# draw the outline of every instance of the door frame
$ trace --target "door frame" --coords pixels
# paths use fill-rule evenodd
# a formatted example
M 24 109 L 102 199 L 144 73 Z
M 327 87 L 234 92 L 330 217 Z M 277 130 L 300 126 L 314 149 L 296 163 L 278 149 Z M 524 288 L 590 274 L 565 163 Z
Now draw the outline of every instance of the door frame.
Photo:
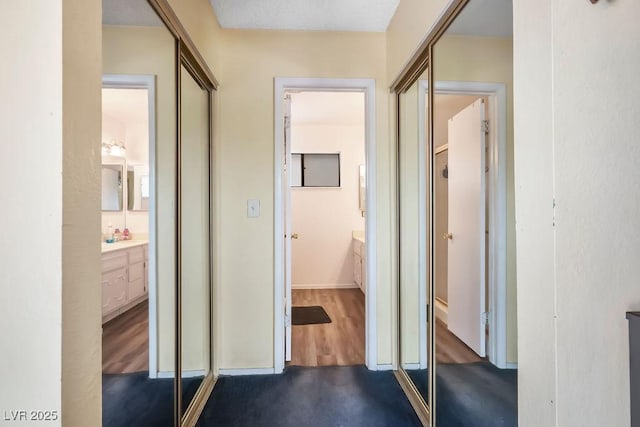
M 359 92 L 365 94 L 365 138 L 366 192 L 365 238 L 366 254 L 365 266 L 367 282 L 365 298 L 365 363 L 369 370 L 378 370 L 377 355 L 377 276 L 376 267 L 377 263 L 376 236 L 377 229 L 376 210 L 376 118 L 375 79 L 291 78 L 283 78 L 275 77 L 274 83 L 274 264 L 274 373 L 281 373 L 285 366 L 285 247 L 284 242 L 285 224 L 284 197 L 281 166 L 284 159 L 284 96 L 287 91 L 324 92 Z
M 487 145 L 488 149 L 486 165 L 489 169 L 487 180 L 489 190 L 487 198 L 489 227 L 487 252 L 489 272 L 487 285 L 489 293 L 488 297 L 489 307 L 489 343 L 486 347 L 488 360 L 500 369 L 512 367 L 507 362 L 507 295 L 506 272 L 507 266 L 506 257 L 507 253 L 506 170 L 507 111 L 506 104 L 506 84 L 500 83 L 453 81 L 436 81 L 434 94 L 465 95 L 478 95 L 488 97 L 490 129 L 496 129 L 488 134 Z M 427 135 L 426 114 L 426 97 L 428 90 L 428 81 L 419 80 L 419 136 L 425 140 Z M 427 168 L 426 162 L 422 162 L 421 168 Z
M 149 223 L 148 244 L 148 302 L 149 306 L 148 310 L 149 362 L 149 378 L 158 378 L 158 341 L 157 318 L 157 228 L 156 217 L 157 213 L 156 180 L 156 153 L 157 149 L 156 134 L 156 75 L 134 74 L 102 74 L 102 88 L 127 89 L 146 89 L 148 93 L 148 126 L 149 154 L 149 202 L 148 219 Z

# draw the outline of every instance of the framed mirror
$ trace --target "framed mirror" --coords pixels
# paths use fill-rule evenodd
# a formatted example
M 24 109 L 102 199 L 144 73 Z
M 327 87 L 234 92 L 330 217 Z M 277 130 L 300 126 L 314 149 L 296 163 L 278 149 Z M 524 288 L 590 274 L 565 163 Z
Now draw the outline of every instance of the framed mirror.
M 102 164 L 102 211 L 113 212 L 123 210 L 123 165 L 117 164 Z
M 149 165 L 135 165 L 127 164 L 127 208 L 131 211 L 149 211 L 150 195 L 150 182 Z

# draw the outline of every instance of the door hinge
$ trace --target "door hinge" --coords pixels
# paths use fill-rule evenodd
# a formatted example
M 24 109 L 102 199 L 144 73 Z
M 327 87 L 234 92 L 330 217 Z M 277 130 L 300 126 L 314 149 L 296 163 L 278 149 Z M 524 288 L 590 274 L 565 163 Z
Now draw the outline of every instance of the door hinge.
M 485 133 L 486 134 L 484 135 L 489 134 L 489 120 L 483 120 L 481 124 L 481 131 Z
M 481 315 L 481 320 L 485 325 L 489 323 L 489 312 L 483 312 Z

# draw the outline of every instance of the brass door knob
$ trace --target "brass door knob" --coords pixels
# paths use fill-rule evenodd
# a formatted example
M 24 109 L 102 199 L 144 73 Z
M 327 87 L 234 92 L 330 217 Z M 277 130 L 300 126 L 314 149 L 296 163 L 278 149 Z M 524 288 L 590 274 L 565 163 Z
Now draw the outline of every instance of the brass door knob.
M 298 233 L 293 233 L 291 236 L 292 239 L 298 239 L 299 237 Z
M 442 236 L 443 239 L 446 240 L 452 240 L 453 236 L 452 233 L 444 233 Z

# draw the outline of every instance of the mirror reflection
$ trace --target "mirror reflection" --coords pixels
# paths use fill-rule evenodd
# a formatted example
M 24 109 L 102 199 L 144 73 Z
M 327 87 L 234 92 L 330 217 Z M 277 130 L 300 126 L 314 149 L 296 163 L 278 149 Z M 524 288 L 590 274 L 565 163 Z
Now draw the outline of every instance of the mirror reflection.
M 423 79 L 415 82 L 407 91 L 399 96 L 398 185 L 399 209 L 399 317 L 400 365 L 419 392 L 426 406 L 428 399 L 428 326 L 427 312 L 428 298 L 426 262 L 426 214 L 427 210 L 426 197 L 426 140 L 423 99 L 420 98 L 426 89 Z M 421 113 L 424 117 L 420 120 Z
M 123 204 L 123 185 L 122 180 L 123 169 L 122 165 L 106 164 L 102 164 L 102 211 L 121 211 Z
M 181 65 L 181 92 L 180 101 L 182 113 L 180 155 L 180 186 L 181 220 L 180 224 L 181 240 L 181 289 L 182 323 L 181 367 L 182 381 L 182 411 L 186 411 L 198 387 L 211 368 L 210 363 L 211 340 L 210 327 L 211 278 L 210 265 L 210 223 L 209 210 L 210 206 L 209 163 L 210 156 L 209 133 L 209 93 L 203 89 L 185 67 Z
M 102 57 L 103 68 L 102 119 L 103 162 L 116 163 L 121 167 L 123 195 L 127 207 L 118 212 L 103 212 L 102 217 L 102 281 L 95 286 L 102 286 L 103 304 L 103 425 L 171 425 L 174 418 L 175 337 L 176 235 L 175 208 L 176 193 L 176 143 L 177 123 L 175 39 L 146 0 L 103 0 Z
M 434 198 L 435 222 L 434 249 L 435 302 L 436 380 L 438 390 L 447 389 L 449 393 L 435 396 L 437 418 L 455 420 L 462 425 L 517 425 L 517 402 L 516 369 L 507 369 L 517 362 L 516 346 L 517 338 L 515 291 L 515 271 L 512 163 L 513 131 L 512 102 L 512 33 L 511 0 L 471 0 L 433 47 L 434 84 Z M 473 406 L 465 405 L 470 399 L 477 403 Z
M 127 206 L 130 211 L 148 211 L 149 209 L 150 190 L 149 171 L 149 167 L 146 165 L 135 165 L 127 164 L 127 186 L 128 202 Z

